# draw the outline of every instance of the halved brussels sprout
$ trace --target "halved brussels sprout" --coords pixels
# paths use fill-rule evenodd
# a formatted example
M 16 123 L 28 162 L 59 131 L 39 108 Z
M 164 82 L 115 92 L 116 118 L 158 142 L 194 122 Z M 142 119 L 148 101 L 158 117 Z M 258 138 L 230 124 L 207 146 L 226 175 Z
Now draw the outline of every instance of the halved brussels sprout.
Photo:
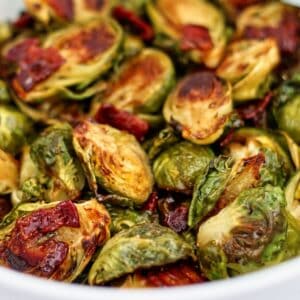
M 242 102 L 259 98 L 263 96 L 269 87 L 270 80 L 269 76 L 274 68 L 280 63 L 280 55 L 278 47 L 276 43 L 273 39 L 266 39 L 262 41 L 258 40 L 241 40 L 233 43 L 229 46 L 224 59 L 217 70 L 217 75 L 233 84 L 233 99 L 238 102 Z
M 91 83 L 98 79 L 111 67 L 119 49 L 123 37 L 122 30 L 116 22 L 110 19 L 91 20 L 87 23 L 70 25 L 62 29 L 53 32 L 46 36 L 46 37 L 41 47 L 38 39 L 28 39 L 5 49 L 4 56 L 8 59 L 17 63 L 19 67 L 13 82 L 13 88 L 19 98 L 26 102 L 40 102 L 55 96 L 70 99 L 80 100 L 91 97 L 100 90 L 104 89 L 101 84 L 96 84 L 90 87 Z M 21 48 L 23 53 L 19 54 Z
M 89 275 L 89 284 L 94 285 L 100 285 L 112 280 L 133 272 L 142 268 L 150 268 L 156 266 L 160 266 L 172 263 L 189 257 L 193 257 L 193 248 L 178 235 L 170 229 L 153 223 L 144 223 L 122 231 L 109 240 L 102 249 L 91 269 Z
M 225 19 L 221 11 L 208 1 L 202 0 L 150 0 L 146 6 L 148 15 L 152 22 L 156 33 L 156 44 L 164 48 L 170 48 L 181 56 L 186 54 L 191 61 L 202 62 L 208 67 L 213 68 L 218 65 L 222 57 L 227 41 Z M 189 33 L 189 28 L 191 29 Z
M 153 164 L 153 171 L 156 183 L 159 188 L 171 191 L 180 192 L 188 194 L 191 194 L 193 189 L 194 184 L 197 177 L 205 177 L 210 163 L 214 156 L 212 150 L 207 147 L 193 144 L 187 141 L 183 141 L 174 145 L 160 154 L 155 160 Z
M 212 280 L 224 278 L 251 271 L 280 261 L 282 258 L 286 237 L 287 229 L 287 223 L 283 212 L 285 205 L 285 197 L 283 191 L 278 187 L 273 187 L 269 185 L 265 187 L 250 189 L 241 193 L 231 204 L 226 207 L 217 215 L 209 219 L 200 226 L 197 239 L 197 244 L 199 252 L 199 258 L 201 269 L 204 273 L 206 277 Z
M 300 198 L 300 172 L 298 171 L 290 180 L 286 188 L 285 194 L 287 203 L 287 207 L 286 208 L 290 215 L 292 215 L 299 223 L 300 225 L 300 208 L 299 204 Z
M 286 152 L 278 142 L 275 135 L 262 129 L 250 128 L 241 128 L 234 132 L 232 136 L 231 142 L 225 148 L 224 152 L 232 157 L 237 161 L 244 158 L 250 157 L 256 155 L 262 151 L 262 150 L 267 149 L 277 154 L 278 160 L 281 161 L 285 175 L 290 175 L 293 170 L 292 162 Z
M 83 22 L 92 19 L 97 18 L 108 15 L 110 11 L 112 5 L 112 1 L 108 0 L 66 0 L 25 0 L 26 10 L 39 21 L 44 24 L 47 25 L 53 20 L 61 22 Z
M 182 137 L 197 144 L 211 144 L 217 140 L 222 134 L 227 123 L 228 123 L 232 110 L 232 104 L 231 85 L 217 78 L 213 73 L 207 72 L 199 72 L 189 75 L 179 82 L 177 86 L 168 98 L 164 106 L 163 113 L 165 118 L 168 123 L 174 126 L 182 133 Z
M 3 221 L 0 226 L 0 265 L 5 266 L 26 273 L 35 275 L 46 278 L 69 282 L 72 282 L 84 269 L 91 259 L 97 247 L 103 244 L 109 237 L 110 216 L 104 207 L 95 200 L 91 200 L 80 204 L 75 204 L 70 201 L 47 204 L 31 203 L 18 205 Z
M 19 153 L 22 147 L 26 143 L 28 136 L 32 133 L 33 129 L 33 125 L 29 118 L 27 117 L 15 108 L 10 106 L 0 105 L 0 149 L 1 149 L 12 154 L 16 154 Z
M 107 191 L 119 197 L 127 199 L 132 203 L 140 205 L 146 201 L 152 191 L 153 185 L 153 177 L 147 156 L 140 145 L 133 136 L 126 132 L 120 131 L 109 126 L 97 124 L 86 121 L 81 123 L 74 129 L 73 136 L 73 143 L 77 154 L 81 161 L 86 173 L 91 190 L 98 194 L 98 188 L 101 187 Z
M 0 195 L 8 194 L 12 192 L 16 189 L 18 185 L 19 175 L 18 164 L 14 157 L 0 149 Z
M 85 184 L 85 177 L 79 161 L 76 157 L 72 142 L 72 128 L 67 124 L 61 124 L 55 126 L 49 127 L 35 140 L 31 146 L 30 152 L 31 158 L 42 174 L 46 175 L 48 181 L 50 180 L 55 191 L 56 195 L 53 199 L 46 199 L 50 201 L 59 201 L 75 199 L 79 196 Z M 26 184 L 29 189 L 31 187 L 32 180 Z M 37 181 L 40 182 L 41 176 L 38 176 Z
M 119 109 L 135 113 L 156 113 L 159 111 L 175 80 L 175 72 L 172 62 L 168 56 L 159 50 L 151 49 L 144 49 L 139 55 L 134 57 L 128 61 L 121 67 L 116 76 L 109 85 L 107 91 L 103 96 L 104 103 L 111 103 Z

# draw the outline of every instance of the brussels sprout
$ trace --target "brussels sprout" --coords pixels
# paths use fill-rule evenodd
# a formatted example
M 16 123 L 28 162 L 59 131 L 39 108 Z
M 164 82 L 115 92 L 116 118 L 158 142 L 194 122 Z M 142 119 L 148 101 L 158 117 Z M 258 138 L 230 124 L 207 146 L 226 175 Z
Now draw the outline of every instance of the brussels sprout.
M 147 157 L 140 145 L 133 136 L 127 133 L 113 128 L 107 125 L 101 125 L 86 121 L 81 123 L 74 129 L 73 136 L 73 143 L 77 154 L 81 161 L 86 173 L 91 190 L 98 194 L 98 186 L 119 197 L 128 199 L 130 203 L 140 205 L 146 201 L 152 191 L 153 183 L 153 178 Z
M 139 212 L 135 210 L 131 209 L 128 209 L 113 207 L 108 206 L 107 208 L 111 217 L 112 221 L 111 226 L 111 234 L 113 235 L 119 232 L 130 228 L 138 224 L 144 223 L 148 223 L 152 222 L 152 219 L 149 213 L 145 212 Z
M 135 271 L 142 268 L 147 268 L 169 264 L 189 257 L 193 257 L 193 248 L 178 235 L 170 229 L 153 223 L 144 223 L 122 231 L 109 240 L 102 249 L 91 269 L 89 275 L 89 284 L 94 285 L 99 285 Z
M 272 39 L 266 39 L 262 41 L 256 40 L 242 40 L 235 42 L 230 45 L 223 61 L 217 70 L 217 75 L 222 78 L 232 83 L 233 89 L 233 99 L 238 102 L 241 102 L 259 98 L 263 96 L 269 87 L 270 81 L 270 75 L 272 71 L 280 62 L 280 54 L 276 42 Z M 245 63 L 245 57 L 247 57 L 247 61 Z
M 104 243 L 109 237 L 110 216 L 104 207 L 95 200 L 91 200 L 80 204 L 74 204 L 70 201 L 64 202 L 47 204 L 31 203 L 19 205 L 4 219 L 0 226 L 0 265 L 8 267 L 26 273 L 62 281 L 71 282 L 82 272 L 91 259 L 97 247 Z
M 23 114 L 16 109 L 10 106 L 0 105 L 0 148 L 3 150 L 12 154 L 16 154 L 19 153 L 22 147 L 26 143 L 28 136 L 33 132 L 33 125 L 29 118 L 28 118 Z
M 212 279 L 220 279 L 254 270 L 261 267 L 280 261 L 285 244 L 287 228 L 287 223 L 284 214 L 285 199 L 283 191 L 278 187 L 273 187 L 269 185 L 265 187 L 250 189 L 241 193 L 231 204 L 226 207 L 217 215 L 209 219 L 200 226 L 197 239 L 197 244 L 199 252 L 199 259 L 201 268 L 207 278 Z
M 97 18 L 108 15 L 110 11 L 111 7 L 111 1 L 107 0 L 98 1 L 90 0 L 56 0 L 25 0 L 26 10 L 39 21 L 44 24 L 47 25 L 53 20 L 60 22 L 83 22 L 92 19 Z
M 189 142 L 184 141 L 174 145 L 160 154 L 155 160 L 153 164 L 153 171 L 156 183 L 158 187 L 166 190 L 180 192 L 188 194 L 192 193 L 193 188 L 196 178 L 205 176 L 210 162 L 214 157 L 212 150 L 207 147 L 193 144 Z
M 67 200 L 70 199 L 76 199 L 80 194 L 85 184 L 85 178 L 79 160 L 76 158 L 72 143 L 72 128 L 66 124 L 61 124 L 55 126 L 49 127 L 37 138 L 31 146 L 30 152 L 31 158 L 41 173 L 47 175 L 48 180 L 51 178 L 52 187 L 57 195 L 49 201 Z M 39 178 L 35 185 L 42 182 L 40 176 Z
M 136 113 L 154 113 L 158 112 L 162 105 L 165 98 L 172 87 L 175 79 L 174 76 L 175 75 L 172 62 L 167 55 L 160 51 L 152 49 L 144 49 L 138 56 L 134 57 L 123 65 L 120 69 L 116 77 L 108 87 L 107 92 L 103 97 L 105 103 L 110 103 L 120 109 Z
M 298 171 L 291 179 L 288 184 L 286 188 L 285 197 L 286 195 L 287 206 L 286 208 L 289 213 L 290 214 L 297 220 L 298 220 L 300 225 L 300 208 L 299 204 L 300 198 L 300 172 Z
M 220 80 L 210 72 L 199 72 L 187 76 L 180 82 L 168 98 L 164 106 L 163 113 L 166 121 L 181 131 L 183 138 L 198 144 L 210 144 L 216 141 L 222 134 L 227 123 L 228 123 L 232 109 L 231 86 L 227 83 Z
M 178 53 L 179 57 L 187 56 L 189 60 L 196 62 L 202 62 L 208 67 L 213 68 L 218 65 L 222 57 L 226 44 L 226 28 L 224 16 L 220 10 L 208 1 L 202 0 L 187 0 L 183 1 L 177 0 L 150 0 L 146 6 L 148 15 L 152 22 L 156 33 L 156 44 L 164 48 L 170 49 Z M 189 40 L 189 35 L 184 31 L 190 26 L 196 32 Z
M 17 62 L 19 67 L 13 82 L 13 88 L 19 98 L 27 103 L 40 102 L 46 99 L 50 99 L 55 96 L 67 99 L 82 100 L 91 97 L 103 89 L 102 83 L 89 86 L 108 70 L 112 66 L 113 62 L 116 57 L 123 38 L 122 30 L 118 24 L 110 19 L 100 19 L 81 24 L 74 24 L 48 34 L 41 47 L 38 39 L 28 39 L 5 49 L 4 54 L 6 58 Z M 17 49 L 25 47 L 24 54 L 19 57 L 12 54 L 21 50 Z M 36 61 L 41 65 L 39 70 Z
M 9 154 L 5 152 L 0 149 L 0 195 L 8 194 L 15 190 L 17 187 L 19 178 L 18 168 L 18 164 L 16 160 Z
M 124 38 L 123 52 L 124 50 L 123 57 L 124 59 L 131 58 L 138 55 L 143 49 L 145 46 L 142 40 L 138 37 L 130 34 L 126 34 Z
M 3 104 L 10 102 L 11 100 L 8 90 L 7 84 L 2 80 L 0 80 L 0 103 Z
M 9 25 L 11 24 L 0 22 L 0 44 L 4 43 L 5 42 L 11 38 L 13 33 L 12 32 L 12 27 Z
M 293 169 L 292 163 L 289 157 L 285 151 L 277 141 L 276 136 L 269 132 L 265 131 L 261 129 L 251 128 L 241 128 L 234 132 L 230 143 L 225 147 L 225 153 L 231 156 L 236 160 L 238 160 L 256 155 L 264 149 L 267 149 L 277 154 L 277 160 L 281 161 L 283 166 L 283 170 L 286 175 L 290 175 Z

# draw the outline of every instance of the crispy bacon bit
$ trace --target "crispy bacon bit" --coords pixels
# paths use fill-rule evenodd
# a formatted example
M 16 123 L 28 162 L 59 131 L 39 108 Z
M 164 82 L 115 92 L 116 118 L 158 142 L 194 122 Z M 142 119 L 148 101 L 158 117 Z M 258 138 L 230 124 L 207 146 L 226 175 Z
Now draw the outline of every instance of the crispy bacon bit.
M 34 22 L 34 20 L 32 16 L 28 13 L 26 12 L 22 12 L 18 19 L 13 22 L 13 27 L 20 30 L 25 29 L 29 27 L 31 27 Z
M 56 49 L 52 48 L 43 49 L 39 45 L 39 41 L 36 39 L 27 39 L 14 47 L 9 51 L 6 57 L 7 60 L 14 62 L 18 64 L 19 70 L 14 80 L 13 85 L 16 90 L 21 94 L 29 91 L 37 84 L 45 80 L 61 67 L 64 62 L 64 60 Z
M 197 49 L 201 51 L 208 51 L 212 49 L 214 45 L 210 35 L 209 31 L 206 27 L 198 25 L 184 25 L 182 29 L 182 38 L 180 46 L 181 50 L 186 51 L 194 50 Z
M 157 192 L 153 192 L 153 194 L 152 192 L 149 198 L 145 204 L 143 208 L 144 211 L 148 211 L 152 213 L 155 213 L 157 211 L 158 203 L 159 198 Z
M 80 226 L 79 217 L 76 207 L 70 200 L 62 203 L 53 208 L 45 209 L 41 209 L 23 217 L 17 220 L 14 228 L 8 240 L 4 241 L 0 246 L 0 258 L 7 266 L 20 271 L 38 275 L 46 278 L 50 277 L 63 262 L 68 254 L 68 246 L 65 242 L 58 241 L 53 237 L 50 234 L 56 231 L 63 226 L 77 228 Z M 42 240 L 49 235 L 48 239 Z
M 133 12 L 129 10 L 128 10 L 122 6 L 116 6 L 113 11 L 113 15 L 120 23 L 128 25 L 132 30 L 137 32 L 140 37 L 145 41 L 151 41 L 154 37 L 154 32 L 151 26 L 148 24 Z
M 103 124 L 107 124 L 118 129 L 127 131 L 132 134 L 140 141 L 142 141 L 148 132 L 150 128 L 149 124 L 145 121 L 141 119 L 137 116 L 128 112 L 117 109 L 116 107 L 110 104 L 102 104 L 95 117 L 96 121 Z
M 92 10 L 100 10 L 104 7 L 106 0 L 85 0 L 86 7 Z
M 102 26 L 97 27 L 86 30 L 82 30 L 79 34 L 68 39 L 63 41 L 59 48 L 70 49 L 77 53 L 77 55 L 80 59 L 80 62 L 83 63 L 88 61 L 94 58 L 98 55 L 102 53 L 111 47 L 114 42 L 115 36 L 110 32 L 109 32 L 106 26 L 102 24 Z
M 186 285 L 191 284 L 202 283 L 206 281 L 204 277 L 200 275 L 198 271 L 192 264 L 184 262 L 175 264 L 149 270 L 142 271 L 136 272 L 138 280 L 144 281 L 147 287 L 170 287 Z
M 280 49 L 282 52 L 287 53 L 293 54 L 296 50 L 299 42 L 299 37 L 300 23 L 299 19 L 296 14 L 290 13 L 286 13 L 278 27 L 272 27 L 268 26 L 264 27 L 260 27 L 250 26 L 246 27 L 244 34 L 245 38 L 264 39 L 270 37 L 276 39 Z
M 0 221 L 10 212 L 12 208 L 12 204 L 11 203 L 8 199 L 0 198 Z
M 171 197 L 167 197 L 169 198 L 161 199 L 159 202 L 159 209 L 161 216 L 161 220 L 162 224 L 169 227 L 173 230 L 178 233 L 185 231 L 187 229 L 188 207 L 186 203 L 179 203 L 181 204 L 176 203 L 174 199 Z
M 237 110 L 241 118 L 246 121 L 249 120 L 253 121 L 254 125 L 259 126 L 260 123 L 263 118 L 263 116 L 266 112 L 266 110 L 270 103 L 273 97 L 273 96 L 272 92 L 269 92 L 265 97 L 263 100 L 256 101 L 250 104 L 247 104 L 239 107 Z
M 64 20 L 68 21 L 72 21 L 74 17 L 74 5 L 73 0 L 46 0 L 46 1 L 51 8 L 55 11 L 58 16 Z
M 233 128 L 232 128 L 225 137 L 220 143 L 220 147 L 222 147 L 222 148 L 227 146 L 228 145 L 229 145 L 233 138 L 235 129 Z

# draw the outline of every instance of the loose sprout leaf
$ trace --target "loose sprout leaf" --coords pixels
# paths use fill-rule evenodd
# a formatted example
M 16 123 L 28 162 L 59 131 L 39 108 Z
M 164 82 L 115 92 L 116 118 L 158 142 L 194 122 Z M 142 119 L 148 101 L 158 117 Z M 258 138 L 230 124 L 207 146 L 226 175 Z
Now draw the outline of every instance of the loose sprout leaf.
M 0 235 L 0 259 L 1 265 L 23 272 L 49 278 L 68 282 L 72 282 L 84 269 L 91 259 L 97 247 L 104 243 L 109 238 L 109 226 L 110 220 L 109 215 L 105 208 L 95 200 L 91 200 L 80 204 L 74 204 L 70 201 L 57 203 L 46 204 L 32 203 L 19 205 L 5 218 L 1 224 Z
M 192 247 L 183 240 L 183 239 L 170 229 L 156 224 L 151 224 L 145 223 L 133 227 L 127 230 L 122 231 L 109 240 L 102 249 L 91 269 L 89 275 L 89 283 L 93 285 L 99 285 L 135 271 L 142 268 L 147 268 L 169 264 L 189 257 L 193 257 L 193 252 Z

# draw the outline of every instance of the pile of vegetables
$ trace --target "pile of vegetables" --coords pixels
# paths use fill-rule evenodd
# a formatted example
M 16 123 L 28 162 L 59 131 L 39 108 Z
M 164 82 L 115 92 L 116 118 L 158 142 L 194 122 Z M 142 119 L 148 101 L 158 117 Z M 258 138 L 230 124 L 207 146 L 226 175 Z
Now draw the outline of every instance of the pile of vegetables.
M 16 21 L 0 24 L 0 266 L 49 279 L 86 284 L 129 288 L 178 286 L 228 278 L 274 265 L 300 255 L 300 11 L 279 1 L 133 0 L 24 0 L 25 9 Z

